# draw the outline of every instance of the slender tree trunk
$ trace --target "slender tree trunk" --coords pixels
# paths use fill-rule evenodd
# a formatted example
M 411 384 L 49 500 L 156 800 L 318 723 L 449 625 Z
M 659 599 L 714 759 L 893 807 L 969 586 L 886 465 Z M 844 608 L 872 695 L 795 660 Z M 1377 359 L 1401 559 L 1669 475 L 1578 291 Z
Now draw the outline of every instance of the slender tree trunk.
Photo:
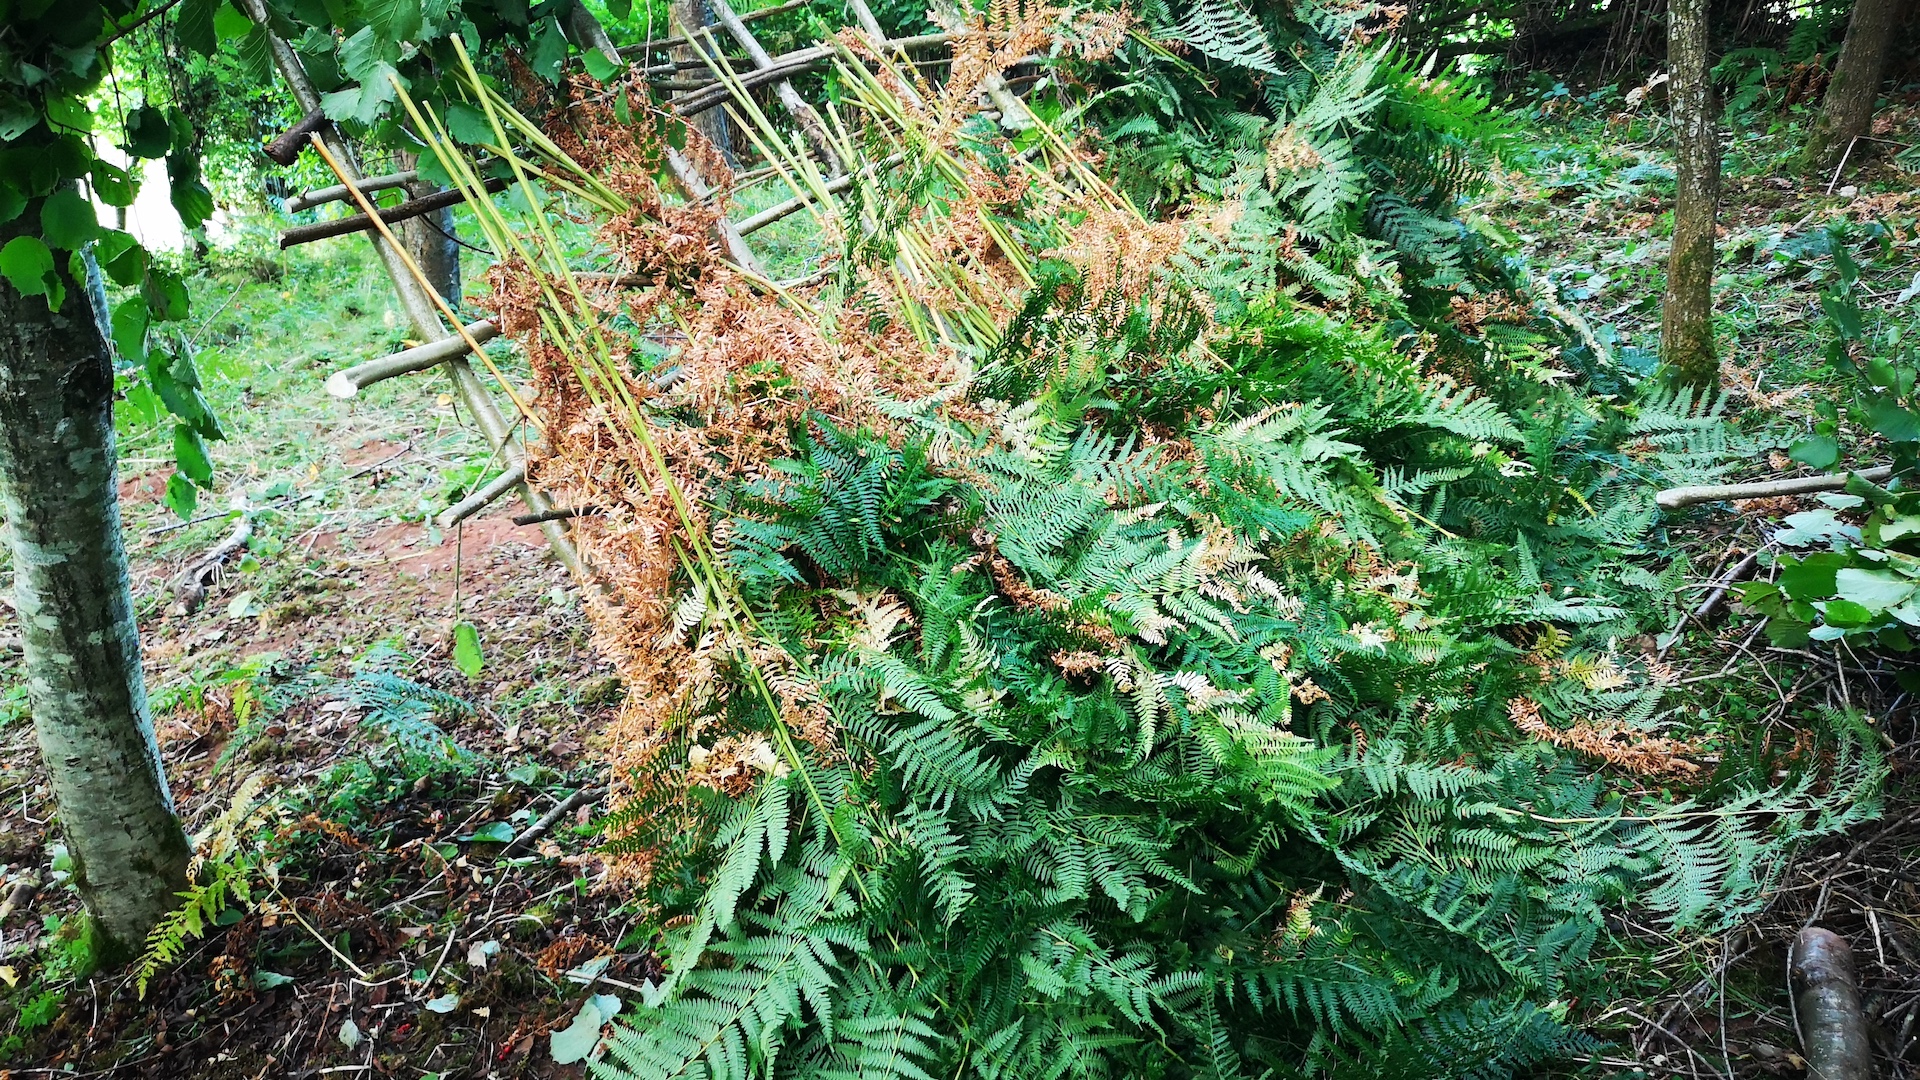
M 1824 98 L 1820 116 L 1815 121 L 1801 158 L 1807 169 L 1826 171 L 1834 168 L 1858 138 L 1868 133 L 1891 46 L 1901 30 L 1900 17 L 1907 0 L 1857 0 L 1852 12 L 1839 58 Z
M 1707 0 L 1669 0 L 1668 57 L 1672 77 L 1670 93 L 1676 138 L 1677 186 L 1672 244 L 1662 311 L 1662 355 L 1676 379 L 1699 388 L 1718 385 L 1718 370 L 1712 331 L 1712 286 L 1717 263 L 1715 244 L 1720 166 L 1717 112 L 1709 79 Z
M 717 148 L 730 169 L 736 165 L 729 118 L 724 108 L 713 108 L 698 114 L 688 122 Z M 690 35 L 698 35 L 701 30 L 714 26 L 714 15 L 705 0 L 669 0 L 675 32 L 683 30 Z M 670 50 L 670 57 L 676 61 L 694 60 L 696 54 L 690 47 L 682 46 Z M 709 41 L 702 44 L 710 52 L 714 51 L 714 42 Z M 717 183 L 717 177 L 702 177 L 710 183 Z
M 61 310 L 50 313 L 45 298 L 23 296 L 0 280 L 0 500 L 9 528 L 29 703 L 80 894 L 106 940 L 108 960 L 139 947 L 152 923 L 178 904 L 190 853 L 163 774 L 148 708 L 119 511 L 112 409 L 114 372 L 84 284 L 68 278 L 65 255 L 56 259 L 67 290 Z M 37 204 L 0 229 L 1 245 L 41 219 Z
M 457 308 L 462 298 L 460 251 L 452 207 L 399 223 L 399 236 L 419 264 L 429 283 L 449 304 Z M 418 198 L 436 194 L 443 189 L 429 183 L 416 182 L 407 186 L 408 197 Z M 402 153 L 396 163 L 403 170 L 417 166 L 417 156 Z

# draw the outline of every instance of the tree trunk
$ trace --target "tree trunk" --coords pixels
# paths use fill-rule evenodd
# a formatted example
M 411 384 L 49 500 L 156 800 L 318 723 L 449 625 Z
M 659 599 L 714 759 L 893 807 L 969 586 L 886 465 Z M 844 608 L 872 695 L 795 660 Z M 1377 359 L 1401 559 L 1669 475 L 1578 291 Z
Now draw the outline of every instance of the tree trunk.
M 1703 389 L 1719 383 L 1712 324 L 1712 288 L 1716 265 L 1715 238 L 1720 161 L 1716 108 L 1709 78 L 1707 0 L 1669 0 L 1668 57 L 1672 77 L 1670 95 L 1676 137 L 1677 185 L 1672 243 L 1662 310 L 1662 355 L 1677 380 Z
M 1857 0 L 1851 15 L 1839 58 L 1824 98 L 1820 116 L 1815 120 L 1801 162 L 1808 169 L 1824 171 L 1835 168 L 1858 138 L 1868 133 L 1891 44 L 1900 32 L 1899 15 L 1907 0 Z
M 687 122 L 712 144 L 730 169 L 737 164 L 732 145 L 731 125 L 725 108 L 704 110 Z M 714 15 L 705 0 L 669 0 L 674 31 L 694 36 L 714 25 Z M 669 56 L 676 61 L 693 60 L 697 54 L 688 46 L 680 46 L 670 50 Z M 709 52 L 718 52 L 714 42 L 708 39 L 702 46 Z M 716 186 L 719 178 L 703 175 L 702 179 Z
M 102 932 L 108 961 L 139 948 L 153 923 L 179 903 L 190 853 L 163 774 L 147 702 L 118 504 L 111 359 L 83 284 L 68 277 L 64 252 L 55 257 L 67 291 L 61 310 L 50 313 L 45 298 L 24 296 L 0 280 L 0 500 L 9 528 L 29 704 L 81 897 Z M 35 203 L 0 231 L 0 245 L 41 220 Z
M 463 294 L 459 246 L 452 207 L 448 207 L 399 224 L 398 235 L 420 266 L 432 288 L 453 307 L 459 308 Z M 426 197 L 444 190 L 434 185 L 417 181 L 406 186 L 410 198 Z M 402 171 L 413 169 L 417 163 L 417 156 L 403 153 L 397 163 Z

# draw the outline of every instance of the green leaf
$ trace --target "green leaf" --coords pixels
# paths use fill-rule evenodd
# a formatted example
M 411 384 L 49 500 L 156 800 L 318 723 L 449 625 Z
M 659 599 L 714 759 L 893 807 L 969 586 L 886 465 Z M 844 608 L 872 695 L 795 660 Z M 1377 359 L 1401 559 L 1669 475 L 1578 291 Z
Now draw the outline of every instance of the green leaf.
M 186 48 L 203 56 L 212 56 L 218 48 L 218 37 L 215 30 L 215 15 L 217 8 L 224 5 L 224 0 L 182 0 L 175 17 L 174 30 L 175 38 Z
M 212 216 L 215 207 L 212 193 L 198 178 L 184 180 L 174 180 L 170 187 L 171 202 L 186 228 L 196 228 L 203 224 Z
M 1825 602 L 1823 613 L 1829 626 L 1848 628 L 1865 626 L 1875 620 L 1875 613 L 1859 603 L 1841 599 L 1836 599 Z M 1815 637 L 1819 636 L 1816 630 Z
M 21 294 L 27 296 L 40 296 L 49 294 L 49 281 L 57 283 L 54 258 L 47 245 L 37 237 L 19 236 L 8 242 L 0 251 L 0 274 Z
M 141 287 L 142 296 L 147 300 L 151 314 L 158 321 L 177 321 L 185 318 L 189 310 L 188 298 L 184 283 L 173 272 L 157 267 L 150 267 Z
M 556 20 L 550 17 L 542 20 L 534 38 L 528 59 L 529 65 L 536 74 L 553 84 L 559 81 L 568 50 L 568 44 Z
M 121 357 L 129 363 L 144 364 L 147 360 L 146 337 L 151 318 L 145 299 L 136 296 L 126 299 L 114 308 L 111 320 L 111 329 L 113 342 Z
M 1904 514 L 1895 514 L 1891 519 L 1881 524 L 1878 530 L 1878 540 L 1883 543 L 1891 543 L 1920 534 L 1920 516 Z
M 156 159 L 166 156 L 173 144 L 173 134 L 162 111 L 150 105 L 143 105 L 128 115 L 126 128 L 127 140 L 124 149 L 134 157 Z
M 1920 418 L 1902 404 L 1891 394 L 1880 394 L 1866 398 L 1862 411 L 1869 426 L 1884 437 L 1895 442 L 1909 442 L 1920 441 Z
M 440 1014 L 452 1013 L 459 1005 L 459 993 L 450 993 L 430 1000 L 424 1004 L 424 1008 L 428 1011 Z
M 484 662 L 477 629 L 470 622 L 462 621 L 454 626 L 452 656 L 456 666 L 469 680 L 477 678 L 482 673 Z
M 183 520 L 191 518 L 197 505 L 198 491 L 195 485 L 179 472 L 175 472 L 169 479 L 164 496 L 165 505 Z
M 264 27 L 253 26 L 241 40 L 236 50 L 241 66 L 249 77 L 261 83 L 268 82 L 273 76 L 273 60 L 268 32 Z
M 409 41 L 418 36 L 422 28 L 422 12 L 420 0 L 367 0 L 364 10 L 369 23 L 379 36 L 389 41 Z
M 398 42 L 383 41 L 372 26 L 367 25 L 339 44 L 338 54 L 342 71 L 347 77 L 365 82 L 378 73 L 383 66 L 390 66 L 400 59 Z
M 175 424 L 173 440 L 174 455 L 180 471 L 197 484 L 205 486 L 212 482 L 213 468 L 205 443 L 200 434 L 192 425 L 183 422 Z
M 478 109 L 464 103 L 455 102 L 448 105 L 445 112 L 445 120 L 449 133 L 458 141 L 471 144 L 490 143 L 495 140 L 494 131 L 483 113 Z
M 1816 470 L 1825 470 L 1831 468 L 1839 459 L 1840 449 L 1836 440 L 1825 436 L 1811 435 L 1792 443 L 1788 451 L 1789 458 Z
M 254 24 L 250 18 L 231 3 L 222 2 L 218 6 L 213 19 L 216 35 L 223 41 L 247 36 L 254 28 Z
M 479 842 L 502 843 L 511 842 L 516 836 L 512 823 L 501 821 L 491 823 L 478 829 L 465 839 Z
M 100 229 L 93 205 L 72 186 L 56 192 L 43 203 L 41 213 L 42 234 L 49 246 L 60 250 L 78 250 L 99 233 Z
M 138 182 L 127 169 L 102 160 L 95 160 L 90 170 L 93 191 L 96 197 L 105 205 L 117 207 L 128 207 L 134 204 L 138 189 Z
M 626 65 L 610 59 L 597 49 L 586 49 L 583 55 L 585 69 L 591 77 L 600 82 L 607 83 L 625 69 Z
M 554 1031 L 550 1037 L 550 1052 L 556 1064 L 569 1065 L 585 1060 L 598 1044 L 602 1027 L 610 1017 L 603 1016 L 594 999 L 583 1004 L 567 1029 Z
M 148 269 L 149 255 L 131 234 L 111 229 L 102 229 L 94 248 L 95 259 L 108 278 L 118 285 L 130 287 L 140 283 Z
M 1850 601 L 1874 612 L 1885 611 L 1898 605 L 1913 595 L 1920 584 L 1885 570 L 1872 570 L 1848 567 L 1837 571 L 1835 591 L 1840 599 Z
M 1840 553 L 1823 552 L 1796 559 L 1791 556 L 1783 556 L 1780 565 L 1781 569 L 1776 582 L 1782 592 L 1795 599 L 1802 600 L 1820 599 L 1834 596 L 1837 573 L 1849 563 L 1848 557 Z
M 1848 298 L 1829 291 L 1820 295 L 1821 306 L 1838 336 L 1845 341 L 1859 340 L 1863 333 L 1863 317 L 1858 305 Z
M 255 989 L 264 990 L 271 990 L 291 983 L 296 980 L 291 976 L 263 969 L 256 969 L 252 977 L 252 982 Z
M 24 210 L 28 201 L 25 195 L 0 182 L 0 224 L 16 219 Z
M 46 116 L 50 126 L 57 130 L 85 134 L 92 131 L 94 117 L 92 111 L 84 100 L 70 96 L 55 96 L 46 103 Z
M 257 602 L 256 596 L 252 589 L 242 591 L 233 597 L 227 608 L 226 615 L 228 619 L 242 619 L 258 615 L 262 610 Z

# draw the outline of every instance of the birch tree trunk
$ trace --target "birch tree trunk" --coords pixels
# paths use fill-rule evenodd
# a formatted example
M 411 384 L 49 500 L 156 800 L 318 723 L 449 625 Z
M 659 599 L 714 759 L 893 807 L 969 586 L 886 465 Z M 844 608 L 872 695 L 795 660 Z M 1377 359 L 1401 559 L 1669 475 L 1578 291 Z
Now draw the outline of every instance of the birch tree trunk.
M 1708 0 L 1669 0 L 1668 56 L 1671 73 L 1671 102 L 1676 138 L 1677 187 L 1672 243 L 1662 310 L 1662 354 L 1677 380 L 1696 387 L 1713 387 L 1719 382 L 1712 327 L 1712 287 L 1717 261 L 1715 246 L 1720 167 L 1716 109 L 1709 79 Z
M 15 572 L 15 602 L 20 621 L 30 708 L 80 894 L 104 936 L 107 960 L 139 948 L 152 924 L 180 901 L 190 852 L 163 774 L 148 708 L 117 498 L 112 363 L 83 283 L 70 279 L 64 256 L 56 260 L 67 291 L 61 310 L 50 313 L 45 298 L 24 296 L 0 279 L 0 506 L 5 512 Z M 37 202 L 0 230 L 1 245 L 41 218 Z
M 1823 171 L 1833 169 L 1859 137 L 1868 134 L 1890 47 L 1899 32 L 1899 16 L 1907 0 L 1857 0 L 1852 12 L 1837 64 L 1824 97 L 1821 114 L 1815 121 L 1801 159 L 1806 168 Z

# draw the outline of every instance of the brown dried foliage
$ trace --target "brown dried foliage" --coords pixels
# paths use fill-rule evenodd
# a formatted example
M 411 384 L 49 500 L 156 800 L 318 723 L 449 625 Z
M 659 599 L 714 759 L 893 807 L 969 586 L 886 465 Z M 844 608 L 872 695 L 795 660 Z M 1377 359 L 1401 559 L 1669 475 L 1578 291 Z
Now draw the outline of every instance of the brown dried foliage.
M 972 166 L 963 197 L 913 209 L 906 220 L 945 276 L 897 288 L 892 274 L 856 272 L 845 295 L 826 284 L 795 286 L 782 298 L 726 263 L 713 236 L 723 207 L 673 197 L 658 186 L 663 129 L 675 119 L 655 115 L 617 121 L 604 87 L 576 80 L 544 115 L 549 138 L 630 204 L 629 211 L 598 223 L 597 239 L 615 273 L 646 275 L 647 288 L 588 284 L 586 310 L 562 297 L 566 315 L 596 320 L 620 371 L 583 373 L 583 360 L 547 333 L 554 303 L 530 269 L 507 260 L 490 272 L 488 305 L 529 356 L 545 440 L 532 452 L 531 477 L 561 505 L 593 505 L 604 512 L 574 524 L 574 537 L 602 592 L 588 605 L 602 646 L 618 665 L 629 695 L 607 734 L 616 801 L 686 806 L 685 788 L 696 783 L 737 795 L 784 766 L 761 732 L 729 730 L 718 699 L 746 663 L 766 677 L 788 734 L 829 758 L 844 752 L 823 692 L 785 648 L 740 636 L 737 621 L 712 617 L 719 599 L 697 595 L 681 568 L 692 529 L 715 550 L 726 545 L 705 508 L 724 483 L 767 477 L 770 463 L 794 455 L 793 434 L 819 421 L 896 438 L 897 425 L 875 406 L 881 399 L 914 400 L 966 383 L 970 363 L 952 347 L 923 344 L 900 315 L 908 305 L 986 313 L 1001 325 L 1015 313 L 1026 286 L 985 222 L 1016 209 L 1037 220 L 1084 219 L 1055 254 L 1078 263 L 1098 286 L 1137 299 L 1179 244 L 1182 231 L 1112 209 L 1084 189 Z M 1012 24 L 959 42 L 949 84 L 896 87 L 922 138 L 953 150 L 981 81 L 1032 51 L 1048 49 L 1062 25 L 1076 29 L 1069 47 L 1098 51 L 1123 39 L 1127 23 L 1112 17 L 1063 24 L 1051 8 L 1026 13 L 1002 6 Z M 671 351 L 672 378 L 651 380 L 627 359 L 634 342 L 609 328 L 616 314 Z M 1066 602 L 1027 584 L 985 541 L 982 556 L 1003 592 L 1019 606 L 1058 611 Z M 1116 655 L 1124 646 L 1108 627 L 1077 620 L 1089 643 Z M 945 414 L 978 423 L 986 415 L 956 394 Z M 645 878 L 652 862 L 646 852 L 626 859 L 615 873 Z M 840 41 L 893 79 L 863 39 L 846 34 Z M 622 394 L 639 403 L 645 424 L 616 399 Z
M 1525 697 L 1515 697 L 1508 702 L 1509 718 L 1521 732 L 1559 747 L 1602 760 L 1615 767 L 1642 777 L 1684 780 L 1699 776 L 1700 766 L 1686 757 L 1700 753 L 1699 746 L 1686 741 L 1650 735 L 1615 724 L 1580 721 L 1565 729 L 1555 728 L 1546 722 L 1537 703 Z

